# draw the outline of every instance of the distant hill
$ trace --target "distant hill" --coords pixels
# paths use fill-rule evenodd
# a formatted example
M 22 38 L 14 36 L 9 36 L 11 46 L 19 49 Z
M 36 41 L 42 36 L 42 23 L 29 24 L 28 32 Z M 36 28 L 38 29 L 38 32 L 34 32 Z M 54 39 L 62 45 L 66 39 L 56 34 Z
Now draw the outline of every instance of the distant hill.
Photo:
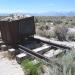
M 10 14 L 4 13 L 0 13 L 0 16 L 8 16 Z
M 26 15 L 27 14 L 33 16 L 75 16 L 75 11 L 70 11 L 72 12 L 51 12 L 39 13 L 23 13 L 23 16 L 25 14 Z M 8 16 L 10 14 L 5 13 L 7 14 L 3 13 L 0 13 L 0 16 Z M 21 14 L 22 14 L 22 13 L 21 12 Z
M 69 12 L 49 12 L 37 14 L 33 14 L 31 15 L 40 16 L 75 16 L 75 12 L 73 11 Z

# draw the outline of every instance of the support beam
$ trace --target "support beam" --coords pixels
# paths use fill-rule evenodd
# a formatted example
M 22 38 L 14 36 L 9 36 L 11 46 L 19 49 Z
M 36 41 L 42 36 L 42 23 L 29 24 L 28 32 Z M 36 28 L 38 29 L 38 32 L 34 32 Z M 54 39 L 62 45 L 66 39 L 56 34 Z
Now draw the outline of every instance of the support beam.
M 16 54 L 15 53 L 16 50 L 13 48 L 9 49 L 8 50 L 9 58 L 14 58 Z
M 21 53 L 17 55 L 16 54 L 16 59 L 19 64 L 23 61 L 21 60 L 25 60 L 23 59 L 27 58 L 27 54 L 25 53 Z
M 44 37 L 42 37 L 35 35 L 34 38 L 35 39 L 39 41 L 43 42 L 47 44 L 61 48 L 66 49 L 70 49 L 68 50 L 72 49 L 72 45 L 71 47 L 64 44 L 61 43 L 63 42 L 57 41 L 53 41 Z

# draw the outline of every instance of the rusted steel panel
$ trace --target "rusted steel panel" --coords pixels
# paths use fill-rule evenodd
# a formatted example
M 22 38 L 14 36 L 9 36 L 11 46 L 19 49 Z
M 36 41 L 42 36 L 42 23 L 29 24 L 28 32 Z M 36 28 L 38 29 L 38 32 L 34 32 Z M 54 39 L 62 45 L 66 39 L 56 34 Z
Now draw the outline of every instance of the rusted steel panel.
M 28 36 L 32 34 L 32 35 L 35 34 L 35 28 L 34 17 L 29 17 L 31 18 L 21 19 L 19 22 L 19 29 L 20 27 L 19 31 L 21 35 L 23 35 Z
M 35 34 L 35 28 L 34 17 L 29 17 L 22 19 L 18 20 L 8 21 L 0 21 L 1 32 L 2 38 L 4 42 L 9 44 L 13 44 L 21 42 L 22 39 L 26 37 L 28 37 Z

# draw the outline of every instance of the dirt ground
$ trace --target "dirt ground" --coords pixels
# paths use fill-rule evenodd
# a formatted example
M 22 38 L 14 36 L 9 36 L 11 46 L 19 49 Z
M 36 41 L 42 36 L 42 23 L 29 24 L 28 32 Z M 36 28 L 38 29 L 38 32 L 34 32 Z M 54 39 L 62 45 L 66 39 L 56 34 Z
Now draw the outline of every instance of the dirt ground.
M 16 61 L 14 58 L 14 60 L 8 59 L 7 55 L 8 57 L 8 55 L 7 51 L 3 51 L 1 52 L 0 53 L 0 75 L 25 75 L 21 67 Z

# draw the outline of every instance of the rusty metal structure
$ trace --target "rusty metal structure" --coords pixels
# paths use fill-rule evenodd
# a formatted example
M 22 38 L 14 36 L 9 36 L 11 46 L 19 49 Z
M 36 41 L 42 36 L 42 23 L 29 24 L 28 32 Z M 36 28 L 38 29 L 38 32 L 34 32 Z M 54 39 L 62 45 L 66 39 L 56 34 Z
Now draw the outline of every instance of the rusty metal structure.
M 51 41 L 46 41 L 41 39 L 35 38 L 33 36 L 35 33 L 35 29 L 34 16 L 30 16 L 32 17 L 27 17 L 18 19 L 14 18 L 16 19 L 10 17 L 10 19 L 7 17 L 6 19 L 0 20 L 0 25 L 1 31 L 2 39 L 6 45 L 7 44 L 14 46 L 12 47 L 19 49 L 17 50 L 21 52 L 18 53 L 27 53 L 27 55 L 33 55 L 31 56 L 37 57 L 41 59 L 46 61 L 46 62 L 55 64 L 56 65 L 60 65 L 50 59 L 44 56 L 43 54 L 49 50 L 45 50 L 44 53 L 40 54 L 42 53 L 33 52 L 35 51 L 32 50 L 43 45 L 44 44 L 46 44 L 50 46 L 50 49 L 54 49 L 55 50 L 59 48 L 62 48 L 64 50 L 65 49 L 69 49 L 69 50 L 72 48 L 65 46 L 64 46 L 50 42 Z
M 2 38 L 5 43 L 11 44 L 15 44 L 20 43 L 26 36 L 26 38 L 29 37 L 33 36 L 35 33 L 35 27 L 34 18 L 32 15 L 31 17 L 27 17 L 15 20 L 1 20 L 0 23 L 1 32 Z

